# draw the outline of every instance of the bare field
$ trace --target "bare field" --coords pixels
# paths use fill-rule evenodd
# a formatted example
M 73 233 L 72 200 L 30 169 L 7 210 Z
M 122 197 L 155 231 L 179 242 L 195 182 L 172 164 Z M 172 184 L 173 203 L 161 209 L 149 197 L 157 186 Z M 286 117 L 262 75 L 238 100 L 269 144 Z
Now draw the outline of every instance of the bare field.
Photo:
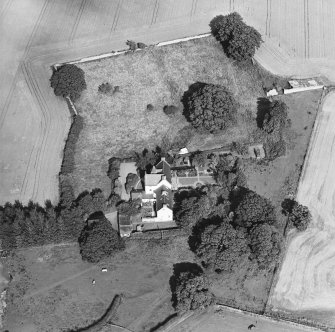
M 180 261 L 193 261 L 193 254 L 187 249 L 187 239 L 183 237 L 159 240 L 162 246 L 158 245 L 157 240 L 128 242 L 126 251 L 118 254 L 96 265 L 82 262 L 77 243 L 18 251 L 11 256 L 6 264 L 14 277 L 8 292 L 7 312 L 4 327 L 11 331 L 27 331 L 28 327 L 33 328 L 33 332 L 62 331 L 88 325 L 102 316 L 116 294 L 124 294 L 124 300 L 119 309 L 114 323 L 134 331 L 147 331 L 173 313 L 169 284 L 173 264 Z M 101 272 L 101 267 L 108 268 L 106 273 Z M 97 282 L 92 284 L 93 279 Z
M 315 320 L 320 320 L 330 326 L 335 327 L 334 315 L 322 315 L 322 312 L 334 311 L 335 281 L 335 250 L 334 239 L 335 235 L 334 220 L 334 156 L 332 152 L 334 140 L 334 126 L 335 92 L 330 92 L 326 97 L 323 104 L 322 111 L 318 116 L 311 142 L 300 184 L 298 189 L 297 200 L 310 208 L 313 217 L 313 221 L 307 230 L 300 234 L 292 233 L 276 286 L 271 297 L 269 305 L 273 310 L 288 311 L 294 315 L 299 316 L 303 315 Z

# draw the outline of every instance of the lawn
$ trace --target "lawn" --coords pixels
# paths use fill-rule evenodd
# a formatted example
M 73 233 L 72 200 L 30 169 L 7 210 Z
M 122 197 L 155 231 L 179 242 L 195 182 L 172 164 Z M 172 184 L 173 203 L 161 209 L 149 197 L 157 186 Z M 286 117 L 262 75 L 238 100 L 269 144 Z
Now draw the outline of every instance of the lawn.
M 6 264 L 14 278 L 9 287 L 5 327 L 10 331 L 32 331 L 36 332 L 55 331 L 63 331 L 88 325 L 103 315 L 116 294 L 124 294 L 124 300 L 117 313 L 114 323 L 128 328 L 135 331 L 147 331 L 175 312 L 171 305 L 171 297 L 169 287 L 169 279 L 172 273 L 173 264 L 182 261 L 192 261 L 193 257 L 192 253 L 188 251 L 186 237 L 175 237 L 171 239 L 128 241 L 125 251 L 96 265 L 83 262 L 80 257 L 78 245 L 72 244 L 57 246 L 51 246 L 15 251 L 11 257 L 7 258 Z M 107 268 L 108 272 L 101 272 L 102 267 Z M 92 280 L 97 281 L 93 286 Z
M 110 191 L 110 182 L 107 176 L 108 159 L 114 156 L 121 157 L 129 156 L 133 152 L 180 140 L 182 136 L 187 136 L 185 145 L 191 150 L 213 148 L 228 144 L 235 140 L 248 139 L 252 130 L 249 117 L 256 117 L 257 98 L 264 95 L 260 76 L 272 76 L 256 66 L 241 68 L 235 65 L 224 54 L 221 47 L 212 37 L 209 37 L 162 47 L 150 47 L 145 50 L 78 65 L 84 70 L 87 83 L 87 89 L 76 103 L 79 113 L 84 119 L 84 128 L 76 145 L 75 160 L 75 169 L 71 177 L 76 195 L 84 190 L 99 187 L 108 195 Z M 222 133 L 214 135 L 202 134 L 192 131 L 187 134 L 185 129 L 189 124 L 182 114 L 181 98 L 190 85 L 196 82 L 220 84 L 227 86 L 239 102 L 238 119 L 238 126 L 229 129 Z M 121 87 L 119 93 L 101 94 L 98 90 L 99 85 L 105 82 Z M 164 105 L 177 105 L 180 111 L 173 117 L 168 117 L 163 111 Z M 153 110 L 147 110 L 147 104 L 153 104 Z

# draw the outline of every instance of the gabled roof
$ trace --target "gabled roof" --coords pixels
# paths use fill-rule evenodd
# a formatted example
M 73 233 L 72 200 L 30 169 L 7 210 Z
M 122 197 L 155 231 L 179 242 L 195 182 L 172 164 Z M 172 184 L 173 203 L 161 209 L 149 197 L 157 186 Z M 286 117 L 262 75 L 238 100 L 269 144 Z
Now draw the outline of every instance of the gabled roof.
M 158 170 L 163 174 L 166 176 L 167 182 L 168 180 L 171 184 L 171 168 L 170 164 L 166 161 L 164 157 L 162 157 L 160 162 L 159 163 L 155 165 L 156 170 Z
M 145 180 L 144 178 L 145 186 L 156 186 L 162 179 L 162 174 L 145 174 Z
M 171 189 L 165 186 L 161 186 L 163 187 L 160 187 L 154 191 L 156 195 L 156 211 L 160 210 L 163 206 L 165 203 L 171 210 L 173 206 L 173 197 Z

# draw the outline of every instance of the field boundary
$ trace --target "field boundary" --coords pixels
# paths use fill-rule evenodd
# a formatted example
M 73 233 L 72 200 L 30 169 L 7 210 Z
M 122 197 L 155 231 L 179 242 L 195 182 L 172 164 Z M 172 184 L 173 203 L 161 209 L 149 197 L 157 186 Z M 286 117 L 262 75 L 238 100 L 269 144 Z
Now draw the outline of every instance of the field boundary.
M 328 328 L 320 323 L 308 318 L 304 317 L 305 318 L 294 317 L 294 313 L 292 312 L 281 310 L 275 310 L 271 303 L 271 299 L 276 285 L 278 281 L 279 275 L 286 255 L 286 251 L 292 238 L 296 235 L 297 231 L 293 230 L 294 231 L 284 235 L 285 237 L 285 251 L 280 255 L 280 259 L 276 265 L 267 301 L 265 305 L 264 315 L 268 315 L 272 317 L 272 315 L 276 315 L 280 319 L 292 322 L 293 321 L 298 321 L 303 320 L 306 324 L 306 326 L 316 326 L 319 328 Z M 306 160 L 307 160 L 312 148 L 311 142 L 313 137 L 316 133 L 317 126 L 321 115 L 322 110 L 321 109 L 324 101 L 329 92 L 333 89 L 333 86 L 326 85 L 323 89 L 322 93 L 320 97 L 316 111 L 316 117 L 313 126 L 308 145 L 307 150 L 304 157 L 303 164 L 299 177 L 297 188 L 295 193 L 295 197 L 299 190 L 306 168 Z M 285 231 L 285 233 L 287 229 L 287 225 Z
M 101 54 L 70 61 L 62 63 L 57 63 L 51 66 L 55 70 L 56 70 L 60 67 L 66 64 L 74 64 L 90 62 L 103 59 L 112 57 L 128 53 L 129 52 L 137 52 L 145 50 L 143 49 L 139 49 L 139 48 L 134 51 L 130 51 L 129 49 L 124 49 Z M 207 32 L 201 34 L 190 36 L 180 38 L 166 41 L 160 42 L 159 43 L 150 45 L 150 47 L 159 47 L 180 43 L 187 41 L 192 40 L 203 38 L 211 36 L 211 33 Z

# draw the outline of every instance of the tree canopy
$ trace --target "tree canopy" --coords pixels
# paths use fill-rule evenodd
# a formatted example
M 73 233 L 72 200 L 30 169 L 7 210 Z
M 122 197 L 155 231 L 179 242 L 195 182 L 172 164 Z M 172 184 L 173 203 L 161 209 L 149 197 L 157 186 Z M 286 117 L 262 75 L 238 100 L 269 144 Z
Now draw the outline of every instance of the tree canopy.
M 287 113 L 288 108 L 286 104 L 282 101 L 278 100 L 274 100 L 276 101 L 271 102 L 270 106 L 264 117 L 262 129 L 266 132 L 270 134 L 275 134 L 281 136 L 283 130 L 287 122 L 288 111 Z
M 256 49 L 260 47 L 262 41 L 261 34 L 254 28 L 244 23 L 242 17 L 238 13 L 234 12 L 224 16 L 220 15 L 216 16 L 210 23 L 211 31 L 213 35 L 221 44 L 228 57 L 238 61 L 243 61 L 249 59 L 254 56 Z
M 249 238 L 250 238 L 251 258 L 256 259 L 259 264 L 260 268 L 265 268 L 271 263 L 276 261 L 279 255 L 281 248 L 282 237 L 274 227 L 267 224 L 260 224 L 262 225 L 257 225 L 251 230 Z
M 124 242 L 119 236 L 116 230 L 114 230 L 109 221 L 104 217 L 99 219 L 91 221 L 87 225 L 83 230 L 79 238 L 80 254 L 81 252 L 82 259 L 94 263 L 99 262 L 100 260 L 113 254 L 114 253 L 124 249 Z
M 230 126 L 234 123 L 237 109 L 237 103 L 234 99 L 230 91 L 223 86 L 214 84 L 194 83 L 184 95 L 182 100 L 184 105 L 184 114 L 187 119 L 195 128 L 208 130 L 210 132 L 216 132 L 224 129 Z
M 282 204 L 283 210 L 288 214 L 289 220 L 293 226 L 294 225 L 299 231 L 303 231 L 306 230 L 311 221 L 312 217 L 308 207 L 300 204 L 296 201 L 292 199 L 286 199 Z
M 269 200 L 250 190 L 245 190 L 242 194 L 237 206 L 235 210 L 235 223 L 239 225 L 247 228 L 251 227 L 256 224 L 266 223 L 270 224 L 274 223 L 276 219 L 274 207 Z
M 212 303 L 214 298 L 212 293 L 209 290 L 209 282 L 203 273 L 201 267 L 193 263 L 183 262 L 185 263 L 179 263 L 174 265 L 174 272 L 170 280 L 170 284 L 172 295 L 172 299 L 173 305 L 178 312 L 185 312 L 191 310 L 195 310 L 199 308 L 203 308 L 208 306 Z
M 54 90 L 55 95 L 64 97 L 68 96 L 74 101 L 80 97 L 82 91 L 87 88 L 85 80 L 85 76 L 84 71 L 80 68 L 72 64 L 66 64 L 61 66 L 58 70 L 54 71 L 52 76 L 50 80 L 51 86 Z
M 230 224 L 230 220 L 226 217 L 221 217 L 215 216 L 210 219 L 204 220 L 194 229 L 194 233 L 190 241 L 191 248 L 199 258 L 205 267 L 217 272 L 226 271 L 232 271 L 237 265 L 243 255 L 249 254 L 249 250 L 244 232 L 240 229 L 236 229 Z

